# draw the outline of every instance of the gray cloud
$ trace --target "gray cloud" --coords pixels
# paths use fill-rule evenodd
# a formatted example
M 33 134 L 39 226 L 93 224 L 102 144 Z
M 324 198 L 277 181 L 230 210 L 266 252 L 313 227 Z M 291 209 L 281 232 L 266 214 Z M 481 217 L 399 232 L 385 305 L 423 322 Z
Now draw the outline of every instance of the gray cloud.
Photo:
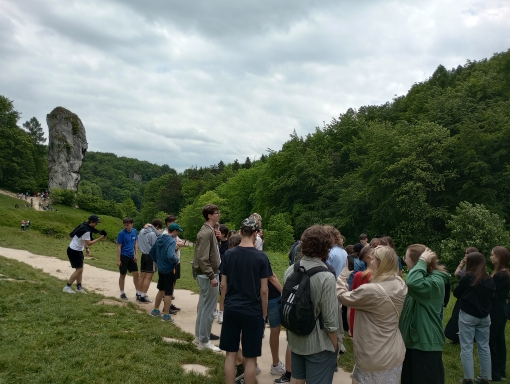
M 510 48 L 510 5 L 496 0 L 458 2 L 453 0 L 420 2 L 374 0 L 361 2 L 330 0 L 313 4 L 307 1 L 273 2 L 220 0 L 212 2 L 110 0 L 84 2 L 64 0 L 0 0 L 0 93 L 13 100 L 24 121 L 35 115 L 42 122 L 54 107 L 61 105 L 78 114 L 86 127 L 90 150 L 109 152 L 169 165 L 181 170 L 192 165 L 202 166 L 259 156 L 268 148 L 279 149 L 295 128 L 299 135 L 305 135 L 350 108 L 383 103 L 406 92 L 413 83 L 425 80 L 440 63 L 449 68 L 465 63 L 467 59 L 478 60 Z

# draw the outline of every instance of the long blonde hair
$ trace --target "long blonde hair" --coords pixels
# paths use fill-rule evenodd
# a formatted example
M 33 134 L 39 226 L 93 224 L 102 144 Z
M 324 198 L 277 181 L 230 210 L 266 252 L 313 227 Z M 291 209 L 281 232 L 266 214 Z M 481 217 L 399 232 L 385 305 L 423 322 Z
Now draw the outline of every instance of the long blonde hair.
M 373 271 L 371 282 L 376 283 L 381 282 L 386 280 L 390 277 L 394 277 L 398 275 L 398 258 L 396 253 L 391 247 L 387 246 L 378 246 L 371 255 L 379 261 L 379 265 L 377 269 Z

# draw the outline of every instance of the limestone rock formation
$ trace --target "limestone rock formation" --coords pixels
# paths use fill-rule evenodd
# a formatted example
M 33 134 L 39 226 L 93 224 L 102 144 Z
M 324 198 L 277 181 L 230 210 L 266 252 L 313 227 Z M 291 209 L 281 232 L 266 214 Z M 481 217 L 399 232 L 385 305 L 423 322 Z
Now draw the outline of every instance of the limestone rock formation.
M 49 188 L 57 188 L 77 191 L 78 185 L 80 178 L 79 172 L 82 164 L 83 157 L 88 147 L 85 129 L 81 121 L 77 115 L 62 107 L 57 107 L 51 113 L 47 115 L 47 123 L 49 130 L 49 152 L 48 157 L 49 179 Z

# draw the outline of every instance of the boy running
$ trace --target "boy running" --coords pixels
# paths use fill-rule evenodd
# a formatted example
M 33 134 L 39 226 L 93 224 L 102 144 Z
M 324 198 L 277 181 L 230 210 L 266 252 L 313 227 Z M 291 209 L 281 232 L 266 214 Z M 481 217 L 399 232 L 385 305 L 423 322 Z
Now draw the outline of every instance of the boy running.
M 81 224 L 69 235 L 73 238 L 67 250 L 67 254 L 71 264 L 71 267 L 76 269 L 69 279 L 66 285 L 63 289 L 63 292 L 70 293 L 74 293 L 79 292 L 85 294 L 87 292 L 82 288 L 83 260 L 84 260 L 83 249 L 85 248 L 88 255 L 90 254 L 89 247 L 107 236 L 107 234 L 104 230 L 98 231 L 95 227 L 101 222 L 98 216 L 93 215 L 88 218 L 88 221 Z M 92 238 L 91 232 L 97 233 L 101 233 L 100 237 L 94 240 Z M 77 281 L 77 288 L 75 292 L 71 287 L 74 281 Z
M 133 228 L 133 219 L 128 217 L 123 220 L 124 229 L 118 234 L 117 241 L 117 265 L 119 268 L 120 275 L 119 280 L 120 298 L 124 300 L 128 300 L 124 290 L 125 278 L 128 271 L 132 273 L 137 296 L 141 294 L 139 290 L 139 279 L 137 262 L 138 242 L 137 230 Z

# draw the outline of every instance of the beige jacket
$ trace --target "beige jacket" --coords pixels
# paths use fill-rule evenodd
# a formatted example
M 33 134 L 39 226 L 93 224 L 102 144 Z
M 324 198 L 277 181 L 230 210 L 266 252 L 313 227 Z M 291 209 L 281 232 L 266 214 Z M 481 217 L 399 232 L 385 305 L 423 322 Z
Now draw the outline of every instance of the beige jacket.
M 364 284 L 353 291 L 348 291 L 347 279 L 350 272 L 345 268 L 338 278 L 336 285 L 337 296 L 340 303 L 356 310 L 354 325 L 355 332 L 353 336 L 354 358 L 356 366 L 363 371 L 376 372 L 387 370 L 399 365 L 404 361 L 406 349 L 399 328 L 399 316 L 402 311 L 407 292 L 407 287 L 404 281 L 398 276 L 379 283 L 386 293 L 375 283 Z
M 209 225 L 204 224 L 197 235 L 194 253 L 193 268 L 197 275 L 206 275 L 211 280 L 215 279 L 215 274 L 219 273 L 220 260 L 218 244 L 214 231 Z

